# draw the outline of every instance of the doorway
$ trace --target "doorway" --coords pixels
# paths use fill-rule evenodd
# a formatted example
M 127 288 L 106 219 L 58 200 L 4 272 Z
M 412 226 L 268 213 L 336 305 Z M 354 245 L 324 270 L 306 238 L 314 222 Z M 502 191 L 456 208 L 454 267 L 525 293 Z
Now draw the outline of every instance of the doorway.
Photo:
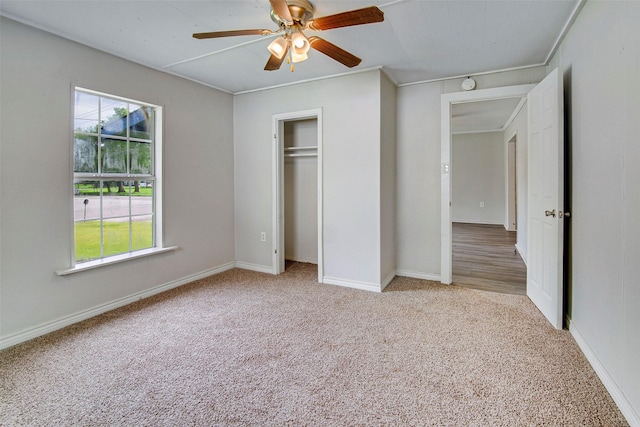
M 441 154 L 441 274 L 441 283 L 452 284 L 453 274 L 453 253 L 452 248 L 453 244 L 452 205 L 452 187 L 453 183 L 451 175 L 452 147 L 452 109 L 454 105 L 472 103 L 482 101 L 489 101 L 509 99 L 520 99 L 525 98 L 529 92 L 536 85 L 521 85 L 515 86 L 481 90 L 470 92 L 461 92 L 442 95 L 441 116 L 442 139 Z M 503 203 L 503 212 L 507 209 Z
M 292 262 L 317 264 L 318 274 L 318 282 L 322 282 L 323 273 L 322 200 L 322 109 L 315 109 L 275 115 L 273 117 L 273 195 L 274 199 L 273 226 L 274 243 L 272 268 L 274 274 L 283 273 Z
M 563 326 L 563 280 L 564 219 L 568 217 L 564 207 L 563 82 L 563 74 L 557 68 L 552 71 L 537 85 L 523 85 L 441 95 L 441 283 L 450 284 L 452 279 L 451 177 L 450 173 L 451 151 L 451 109 L 454 104 L 484 100 L 526 97 L 528 106 L 527 135 L 528 188 L 527 193 L 527 295 L 553 326 L 559 329 Z
M 514 140 L 509 143 L 505 136 L 506 130 L 523 124 L 521 119 L 512 125 L 514 115 L 520 99 L 476 102 L 472 107 L 466 106 L 466 119 L 476 122 L 472 129 L 465 125 L 466 132 L 460 133 L 460 114 L 454 106 L 454 123 L 452 135 L 451 173 L 452 187 L 452 282 L 456 285 L 495 292 L 522 295 L 526 295 L 526 267 L 522 259 L 515 249 L 516 240 L 515 221 L 515 163 Z M 484 112 L 489 107 L 491 116 L 484 121 L 475 119 L 489 114 Z

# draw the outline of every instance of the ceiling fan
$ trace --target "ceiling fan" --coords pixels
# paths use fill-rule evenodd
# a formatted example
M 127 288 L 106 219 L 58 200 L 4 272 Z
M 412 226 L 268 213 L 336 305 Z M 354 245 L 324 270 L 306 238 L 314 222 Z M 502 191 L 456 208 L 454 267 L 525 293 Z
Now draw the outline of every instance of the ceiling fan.
M 192 36 L 197 39 L 203 39 L 249 35 L 270 35 L 283 33 L 269 44 L 268 49 L 271 54 L 264 69 L 268 71 L 278 70 L 286 57 L 291 66 L 291 71 L 294 70 L 293 63 L 304 61 L 308 58 L 307 53 L 311 48 L 321 52 L 335 60 L 350 68 L 359 65 L 361 59 L 324 39 L 316 36 L 306 37 L 303 30 L 320 31 L 350 26 L 381 22 L 384 21 L 384 13 L 378 8 L 374 6 L 335 14 L 314 19 L 314 8 L 308 0 L 269 0 L 272 8 L 271 13 L 271 19 L 280 27 L 274 31 L 266 29 L 251 29 L 196 33 Z

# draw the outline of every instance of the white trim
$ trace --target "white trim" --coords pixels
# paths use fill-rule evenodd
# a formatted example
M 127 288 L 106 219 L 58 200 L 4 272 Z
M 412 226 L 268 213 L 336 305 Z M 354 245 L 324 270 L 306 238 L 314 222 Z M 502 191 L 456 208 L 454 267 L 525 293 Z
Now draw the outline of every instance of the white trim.
M 522 85 L 485 89 L 473 91 L 449 93 L 441 95 L 441 273 L 441 283 L 450 284 L 452 279 L 451 204 L 451 178 L 450 174 L 451 154 L 451 108 L 452 104 L 521 97 L 526 96 L 530 90 L 534 88 L 535 84 Z
M 266 266 L 255 264 L 238 261 L 235 264 L 236 268 L 253 271 L 259 272 L 263 273 L 274 274 L 271 266 Z
M 137 293 L 69 315 L 5 337 L 0 338 L 0 349 L 7 348 L 38 337 L 73 324 L 96 316 L 140 300 L 200 279 L 214 275 L 233 268 L 236 266 L 235 262 L 230 262 L 220 266 L 202 271 Z
M 396 276 L 396 272 L 394 269 L 385 279 L 382 283 L 380 289 L 383 290 L 388 286 L 395 277 Z
M 64 276 L 111 265 L 131 260 L 168 252 L 179 249 L 179 246 L 170 246 L 172 247 L 152 248 L 130 252 L 123 254 L 111 256 L 96 260 L 80 263 L 70 268 L 56 271 L 56 274 L 60 276 Z
M 80 39 L 59 31 L 56 31 L 44 26 L 15 15 L 8 13 L 4 11 L 0 11 L 0 15 L 20 23 L 71 41 L 93 49 L 113 56 L 151 69 L 193 82 L 228 94 L 233 95 L 234 93 L 228 90 L 188 77 L 148 63 L 142 62 L 138 59 L 123 55 L 104 48 L 100 48 L 87 44 L 86 41 Z
M 317 264 L 317 260 L 315 259 L 306 258 L 302 257 L 297 257 L 297 259 L 294 259 L 290 257 L 291 258 L 287 258 L 287 260 L 295 262 L 311 264 Z
M 263 91 L 285 87 L 312 82 L 324 80 L 341 77 L 351 75 L 365 73 L 377 70 L 382 70 L 382 66 L 377 66 L 375 67 L 368 68 L 360 70 L 349 71 L 332 75 L 306 79 L 296 81 L 282 84 L 259 88 L 242 91 L 233 93 L 233 95 L 239 95 Z
M 502 132 L 505 130 L 502 128 L 495 128 L 497 129 L 479 130 L 459 131 L 451 132 L 452 135 L 477 134 L 488 133 L 497 133 Z
M 152 108 L 154 112 L 153 119 L 153 137 L 149 139 L 152 145 L 152 174 L 144 174 L 74 173 L 74 167 L 70 168 L 71 184 L 70 189 L 74 188 L 76 180 L 85 178 L 89 180 L 104 179 L 110 176 L 121 176 L 126 179 L 137 178 L 152 179 L 154 188 L 152 200 L 153 209 L 152 214 L 153 220 L 152 225 L 153 247 L 146 249 L 129 252 L 85 262 L 77 262 L 75 255 L 76 251 L 74 234 L 75 226 L 75 218 L 71 215 L 71 239 L 70 268 L 56 271 L 56 274 L 62 276 L 138 258 L 175 250 L 177 246 L 164 248 L 163 233 L 163 143 L 163 107 L 160 105 L 99 91 L 76 85 L 73 81 L 71 87 L 70 118 L 71 122 L 70 138 L 71 164 L 74 164 L 75 146 L 74 127 L 76 100 L 75 96 L 78 92 L 104 98 L 142 106 Z M 70 201 L 73 213 L 75 197 L 71 189 Z M 139 139 L 128 136 L 121 141 L 134 141 Z M 125 218 L 131 218 L 131 206 Z M 101 206 L 103 194 L 99 196 Z M 103 219 L 101 214 L 100 218 L 101 224 Z M 127 162 L 130 157 L 127 153 Z M 101 237 L 101 247 L 103 242 Z
M 570 332 L 581 350 L 609 393 L 623 415 L 632 427 L 640 427 L 640 415 L 634 410 L 633 406 L 627 399 L 624 393 L 599 359 L 579 330 L 580 329 L 566 316 L 565 321 Z
M 364 282 L 354 281 L 326 276 L 324 276 L 322 283 L 340 286 L 349 288 L 362 290 L 379 293 L 382 291 L 381 286 L 378 284 Z
M 176 66 L 206 58 L 212 56 L 239 48 L 244 46 L 262 42 L 266 39 L 274 39 L 282 35 L 273 35 L 271 34 L 266 37 L 264 36 L 245 42 L 237 44 L 221 49 L 203 54 L 193 57 L 188 58 L 175 62 L 168 64 L 162 66 L 162 69 L 166 69 L 171 68 Z
M 121 96 L 95 90 L 81 86 L 74 86 L 74 94 L 75 96 L 75 91 L 79 91 L 85 93 L 111 99 L 133 104 L 139 104 L 140 106 L 144 106 L 154 108 L 161 108 L 161 106 L 156 104 L 151 103 Z
M 422 84 L 452 80 L 464 78 L 481 76 L 486 75 L 515 71 L 532 68 L 542 67 L 547 65 L 547 63 L 541 63 L 535 64 L 508 68 L 474 73 L 470 74 L 466 74 L 454 76 L 449 76 L 438 78 L 432 79 L 400 84 L 396 87 L 403 87 Z
M 164 118 L 164 110 L 162 106 L 155 106 L 156 113 L 154 118 L 155 126 L 153 161 L 153 173 L 155 180 L 153 184 L 154 188 L 153 195 L 155 222 L 153 225 L 153 230 L 155 238 L 155 247 L 159 249 L 164 246 L 164 240 L 163 197 L 164 180 L 163 176 L 164 172 Z
M 494 222 L 475 220 L 454 219 L 451 220 L 452 223 L 473 224 L 488 225 L 502 226 L 504 229 L 504 223 L 498 222 Z
M 528 268 L 527 256 L 523 255 L 523 253 L 522 249 L 516 242 L 515 247 L 517 251 L 524 263 L 527 268 Z
M 522 97 L 520 101 L 507 121 L 502 128 L 502 131 L 505 131 L 517 116 L 527 101 L 527 97 Z M 514 131 L 514 136 L 517 134 L 517 129 L 515 133 Z M 509 139 L 510 141 L 513 137 L 513 136 Z
M 552 47 L 549 52 L 545 60 L 545 65 L 549 65 L 551 59 L 555 54 L 569 31 L 570 28 L 575 21 L 580 11 L 581 11 L 587 0 L 579 0 L 577 4 L 566 22 Z
M 322 284 L 324 271 L 323 256 L 323 112 L 322 108 L 277 114 L 272 115 L 272 131 L 273 135 L 272 158 L 272 234 L 273 238 L 272 257 L 272 274 L 279 274 L 284 272 L 284 196 L 284 122 L 308 119 L 315 119 L 317 124 L 317 199 L 318 257 L 317 261 L 318 269 L 318 282 Z
M 402 277 L 406 277 L 419 279 L 423 280 L 441 282 L 441 275 L 437 274 L 427 273 L 418 272 L 409 270 L 396 270 L 396 275 Z

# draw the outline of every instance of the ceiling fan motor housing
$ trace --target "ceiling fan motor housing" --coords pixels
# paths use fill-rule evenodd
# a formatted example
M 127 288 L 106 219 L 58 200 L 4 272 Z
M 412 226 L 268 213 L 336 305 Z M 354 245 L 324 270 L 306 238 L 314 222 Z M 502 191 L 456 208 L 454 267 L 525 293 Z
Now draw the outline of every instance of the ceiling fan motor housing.
M 304 27 L 308 21 L 313 18 L 314 9 L 310 2 L 306 0 L 286 0 L 292 19 L 293 17 L 294 24 Z M 286 24 L 282 18 L 276 14 L 272 8 L 271 13 L 271 19 L 280 27 L 286 26 Z

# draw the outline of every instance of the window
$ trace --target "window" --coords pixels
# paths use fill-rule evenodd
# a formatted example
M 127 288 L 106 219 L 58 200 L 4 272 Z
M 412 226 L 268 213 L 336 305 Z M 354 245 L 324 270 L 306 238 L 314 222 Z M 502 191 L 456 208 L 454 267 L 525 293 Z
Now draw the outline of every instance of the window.
M 75 88 L 74 95 L 73 177 L 74 207 L 74 265 L 155 248 L 162 248 L 159 219 L 160 201 L 161 107 L 83 89 Z

